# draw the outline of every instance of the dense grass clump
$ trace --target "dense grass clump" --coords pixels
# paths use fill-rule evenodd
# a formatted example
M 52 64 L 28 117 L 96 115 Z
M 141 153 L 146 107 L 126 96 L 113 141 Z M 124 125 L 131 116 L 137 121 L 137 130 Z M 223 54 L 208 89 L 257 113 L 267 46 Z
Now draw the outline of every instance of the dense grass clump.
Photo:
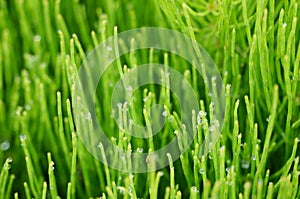
M 300 198 L 299 181 L 299 158 L 298 139 L 300 131 L 300 22 L 299 0 L 268 0 L 247 1 L 243 0 L 162 0 L 150 1 L 134 0 L 130 1 L 120 0 L 81 1 L 77 0 L 29 0 L 0 0 L 0 159 L 3 165 L 0 175 L 0 198 L 140 198 Z M 192 115 L 193 131 L 197 134 L 190 148 L 174 161 L 168 153 L 169 167 L 146 173 L 127 173 L 112 169 L 96 160 L 86 149 L 79 138 L 74 118 L 72 97 L 77 71 L 88 53 L 109 36 L 138 27 L 163 27 L 179 31 L 199 42 L 215 62 L 222 75 L 223 82 L 226 88 L 226 112 L 220 138 L 206 156 L 201 156 L 201 145 L 205 137 L 212 131 L 208 126 L 213 110 L 210 100 L 210 95 L 204 85 L 202 77 L 185 60 L 168 52 L 147 49 L 136 52 L 131 52 L 112 64 L 104 74 L 98 86 L 95 107 L 98 119 L 111 141 L 125 150 L 145 152 L 159 149 L 176 136 L 183 142 L 185 138 L 180 121 L 180 107 L 175 95 L 165 88 L 155 85 L 147 85 L 134 92 L 135 100 L 112 111 L 110 105 L 110 99 L 114 86 L 121 76 L 143 63 L 155 62 L 168 65 L 180 72 L 192 86 L 198 97 L 201 111 Z M 146 125 L 151 119 L 149 115 L 150 107 L 156 103 L 164 104 L 165 114 L 169 119 L 159 134 L 148 140 L 137 139 L 127 134 L 126 129 L 119 129 L 112 116 L 115 112 L 119 113 L 119 124 L 130 125 L 126 116 L 128 108 L 133 115 L 135 121 Z M 130 159 L 120 158 L 120 164 L 129 165 Z M 87 115 L 86 127 L 89 128 L 90 119 Z M 106 149 L 100 146 L 99 150 L 103 154 Z M 161 80 L 167 82 L 168 76 Z

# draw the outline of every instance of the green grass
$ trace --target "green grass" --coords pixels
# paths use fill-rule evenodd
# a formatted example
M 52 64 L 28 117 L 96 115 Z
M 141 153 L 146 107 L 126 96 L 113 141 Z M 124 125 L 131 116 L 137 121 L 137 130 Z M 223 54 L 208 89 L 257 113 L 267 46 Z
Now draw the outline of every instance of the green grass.
M 92 1 L 66 0 L 62 1 L 34 0 L 28 1 L 20 0 L 0 1 L 0 159 L 3 165 L 0 175 L 0 198 L 112 198 L 282 198 L 300 198 L 299 181 L 299 158 L 298 139 L 300 131 L 300 20 L 299 1 L 295 0 L 259 0 L 255 1 L 235 0 L 204 1 L 200 0 L 164 0 L 150 1 L 134 0 L 130 1 L 120 0 L 115 2 L 110 0 Z M 193 113 L 193 130 L 198 134 L 190 147 L 175 163 L 168 154 L 169 167 L 153 172 L 135 174 L 118 171 L 107 167 L 92 157 L 87 151 L 79 138 L 73 121 L 72 102 L 72 86 L 77 70 L 88 52 L 110 36 L 126 30 L 143 26 L 164 27 L 180 31 L 198 41 L 210 55 L 220 70 L 226 89 L 226 112 L 221 136 L 216 145 L 209 148 L 208 156 L 201 156 L 201 145 L 209 130 L 208 126 L 213 111 L 209 101 L 209 92 L 205 90 L 202 78 L 187 62 L 170 53 L 150 49 L 128 54 L 110 66 L 102 78 L 97 90 L 96 111 L 99 120 L 111 141 L 125 150 L 144 151 L 152 151 L 160 148 L 177 135 L 180 141 L 185 142 L 184 132 L 179 121 L 180 107 L 173 94 L 163 87 L 149 85 L 134 92 L 135 100 L 119 108 L 118 112 L 120 125 L 130 127 L 127 116 L 127 108 L 133 113 L 135 121 L 145 124 L 150 123 L 149 111 L 151 105 L 158 103 L 164 104 L 169 119 L 164 128 L 159 134 L 148 140 L 137 139 L 120 130 L 113 120 L 110 104 L 110 97 L 115 83 L 132 68 L 144 63 L 155 62 L 168 64 L 185 76 L 199 97 L 201 113 Z M 126 158 L 114 157 L 126 168 L 132 163 Z M 99 150 L 103 155 L 105 148 L 100 146 Z M 163 80 L 168 82 L 168 75 Z M 85 127 L 89 129 L 89 121 Z

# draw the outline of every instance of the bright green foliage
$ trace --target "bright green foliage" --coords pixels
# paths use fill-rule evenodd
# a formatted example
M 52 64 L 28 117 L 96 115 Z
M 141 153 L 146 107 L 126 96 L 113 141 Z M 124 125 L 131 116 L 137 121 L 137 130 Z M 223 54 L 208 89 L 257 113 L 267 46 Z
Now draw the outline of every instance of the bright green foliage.
M 0 175 L 0 198 L 87 198 L 91 197 L 114 198 L 272 198 L 300 198 L 299 182 L 299 158 L 298 139 L 300 131 L 300 21 L 299 1 L 269 0 L 248 1 L 244 0 L 164 0 L 150 1 L 134 0 L 130 1 L 120 0 L 81 0 L 29 0 L 0 0 L 0 159 L 3 165 Z M 193 113 L 194 130 L 198 134 L 189 150 L 182 154 L 180 158 L 173 163 L 171 155 L 167 154 L 170 166 L 155 172 L 136 174 L 120 172 L 107 167 L 92 157 L 87 151 L 76 134 L 76 128 L 73 122 L 71 94 L 73 80 L 76 76 L 76 72 L 87 53 L 108 37 L 119 32 L 144 26 L 163 27 L 171 28 L 182 32 L 199 42 L 210 55 L 215 62 L 222 74 L 223 81 L 226 86 L 226 115 L 221 137 L 216 145 L 210 148 L 208 156 L 201 156 L 201 143 L 209 132 L 208 124 L 213 107 L 209 105 L 209 93 L 205 90 L 201 76 L 185 61 L 167 52 L 158 52 L 154 49 L 128 54 L 111 66 L 103 77 L 97 91 L 96 110 L 98 118 L 113 143 L 126 150 L 155 150 L 166 144 L 176 135 L 183 144 L 186 131 L 180 131 L 180 107 L 172 93 L 167 89 L 151 85 L 134 93 L 136 101 L 131 101 L 118 109 L 120 126 L 130 128 L 126 116 L 126 110 L 129 109 L 134 120 L 148 124 L 151 119 L 149 112 L 151 105 L 158 103 L 165 104 L 168 121 L 161 133 L 146 141 L 133 138 L 118 128 L 111 116 L 110 99 L 114 83 L 132 68 L 140 64 L 150 62 L 159 62 L 171 66 L 183 74 L 198 94 L 202 113 Z M 129 158 L 115 158 L 128 168 L 130 164 Z M 105 149 L 101 144 L 98 149 L 104 154 Z M 162 80 L 168 83 L 168 75 Z

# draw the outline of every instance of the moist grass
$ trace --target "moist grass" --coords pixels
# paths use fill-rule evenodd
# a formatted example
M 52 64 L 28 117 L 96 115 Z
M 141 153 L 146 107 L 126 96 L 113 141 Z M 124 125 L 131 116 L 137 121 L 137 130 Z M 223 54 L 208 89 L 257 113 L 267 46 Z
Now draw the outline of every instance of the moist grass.
M 200 0 L 117 1 L 37 0 L 28 1 L 18 0 L 7 1 L 1 0 L 0 5 L 0 98 L 0 160 L 3 166 L 0 175 L 0 198 L 154 198 L 300 198 L 299 183 L 299 158 L 298 139 L 300 131 L 300 28 L 300 13 L 297 0 L 286 1 L 264 0 L 251 1 L 241 0 L 204 1 Z M 128 151 L 146 152 L 159 149 L 176 136 L 183 143 L 185 139 L 180 122 L 180 107 L 173 94 L 167 88 L 149 85 L 140 89 L 134 93 L 135 100 L 119 106 L 118 110 L 112 111 L 109 103 L 114 84 L 131 69 L 143 63 L 155 62 L 169 65 L 184 75 L 198 95 L 201 112 L 192 114 L 193 128 L 197 135 L 189 149 L 173 162 L 172 156 L 168 154 L 169 166 L 154 172 L 136 174 L 123 172 L 112 169 L 97 161 L 85 148 L 78 136 L 74 122 L 72 108 L 73 81 L 77 71 L 87 54 L 108 37 L 122 31 L 145 26 L 170 28 L 182 32 L 200 43 L 214 61 L 221 72 L 226 91 L 226 112 L 221 137 L 205 157 L 201 155 L 202 142 L 212 129 L 209 123 L 213 111 L 209 93 L 206 89 L 201 76 L 185 61 L 169 53 L 150 49 L 134 53 L 129 53 L 113 64 L 103 77 L 97 91 L 95 108 L 99 120 L 113 143 Z M 163 104 L 165 108 L 165 115 L 169 118 L 161 132 L 151 140 L 143 141 L 131 137 L 125 130 L 119 129 L 112 117 L 113 112 L 119 112 L 119 125 L 128 126 L 127 110 L 135 110 L 134 120 L 144 124 L 150 123 L 149 111 L 151 106 L 157 103 Z M 128 158 L 115 157 L 125 166 L 131 165 Z M 98 149 L 103 154 L 106 149 L 100 144 Z M 168 82 L 168 76 L 164 76 L 163 81 Z M 87 127 L 91 119 L 87 116 Z

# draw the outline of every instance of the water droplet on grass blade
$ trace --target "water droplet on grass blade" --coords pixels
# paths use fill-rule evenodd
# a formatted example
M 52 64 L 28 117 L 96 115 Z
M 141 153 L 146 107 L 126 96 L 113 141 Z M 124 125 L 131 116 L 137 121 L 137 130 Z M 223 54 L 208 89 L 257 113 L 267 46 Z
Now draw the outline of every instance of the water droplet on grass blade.
M 19 136 L 21 141 L 26 140 L 26 135 L 24 134 L 22 134 Z
M 204 174 L 204 169 L 200 169 L 199 172 L 201 175 Z
M 287 23 L 285 21 L 282 25 L 282 27 L 286 27 L 287 25 Z
M 196 186 L 194 186 L 190 189 L 194 192 L 199 192 Z
M 53 171 L 54 169 L 54 164 L 56 164 L 52 161 L 51 160 L 49 167 L 50 165 L 50 170 Z
M 163 111 L 162 115 L 165 117 L 167 116 L 167 111 Z
M 216 130 L 216 127 L 213 125 L 209 127 L 209 131 L 211 131 L 212 132 Z
M 232 182 L 230 181 L 226 181 L 226 183 L 228 186 L 232 186 Z
M 29 110 L 31 110 L 31 106 L 29 105 L 25 105 L 25 109 L 28 111 Z
M 129 85 L 127 85 L 126 88 L 127 93 L 130 95 L 132 95 L 132 87 Z
M 159 176 L 163 176 L 164 174 L 164 172 L 160 171 L 158 173 Z
M 107 46 L 107 50 L 110 51 L 112 50 L 112 47 L 111 46 Z
M 143 98 L 144 103 L 145 102 L 148 101 L 149 97 L 147 96 Z
M 250 167 L 250 163 L 248 161 L 244 160 L 242 160 L 241 163 L 241 167 L 244 169 L 248 169 Z
M 16 110 L 15 113 L 16 115 L 20 115 L 20 110 Z
M 137 152 L 140 153 L 144 152 L 143 151 L 143 148 L 137 148 Z
M 199 116 L 199 118 L 197 118 L 197 124 L 200 125 L 202 124 L 202 120 Z
M 202 111 L 199 111 L 198 115 L 201 117 L 203 117 L 207 115 L 207 113 L 206 112 L 201 110 Z
M 122 103 L 121 102 L 116 105 L 120 108 L 122 107 Z
M 120 194 L 124 195 L 125 193 L 125 188 L 120 186 L 117 186 L 117 190 L 118 189 Z
M 40 42 L 41 40 L 41 36 L 39 35 L 34 35 L 33 39 L 35 43 L 36 42 Z
M 90 120 L 91 119 L 91 115 L 89 111 L 88 113 L 84 115 L 84 117 L 86 120 Z
M 130 178 L 133 179 L 134 178 L 134 174 L 132 173 L 130 173 Z
M 0 147 L 2 151 L 7 151 L 10 147 L 10 143 L 7 141 L 3 141 L 5 142 L 2 142 Z

